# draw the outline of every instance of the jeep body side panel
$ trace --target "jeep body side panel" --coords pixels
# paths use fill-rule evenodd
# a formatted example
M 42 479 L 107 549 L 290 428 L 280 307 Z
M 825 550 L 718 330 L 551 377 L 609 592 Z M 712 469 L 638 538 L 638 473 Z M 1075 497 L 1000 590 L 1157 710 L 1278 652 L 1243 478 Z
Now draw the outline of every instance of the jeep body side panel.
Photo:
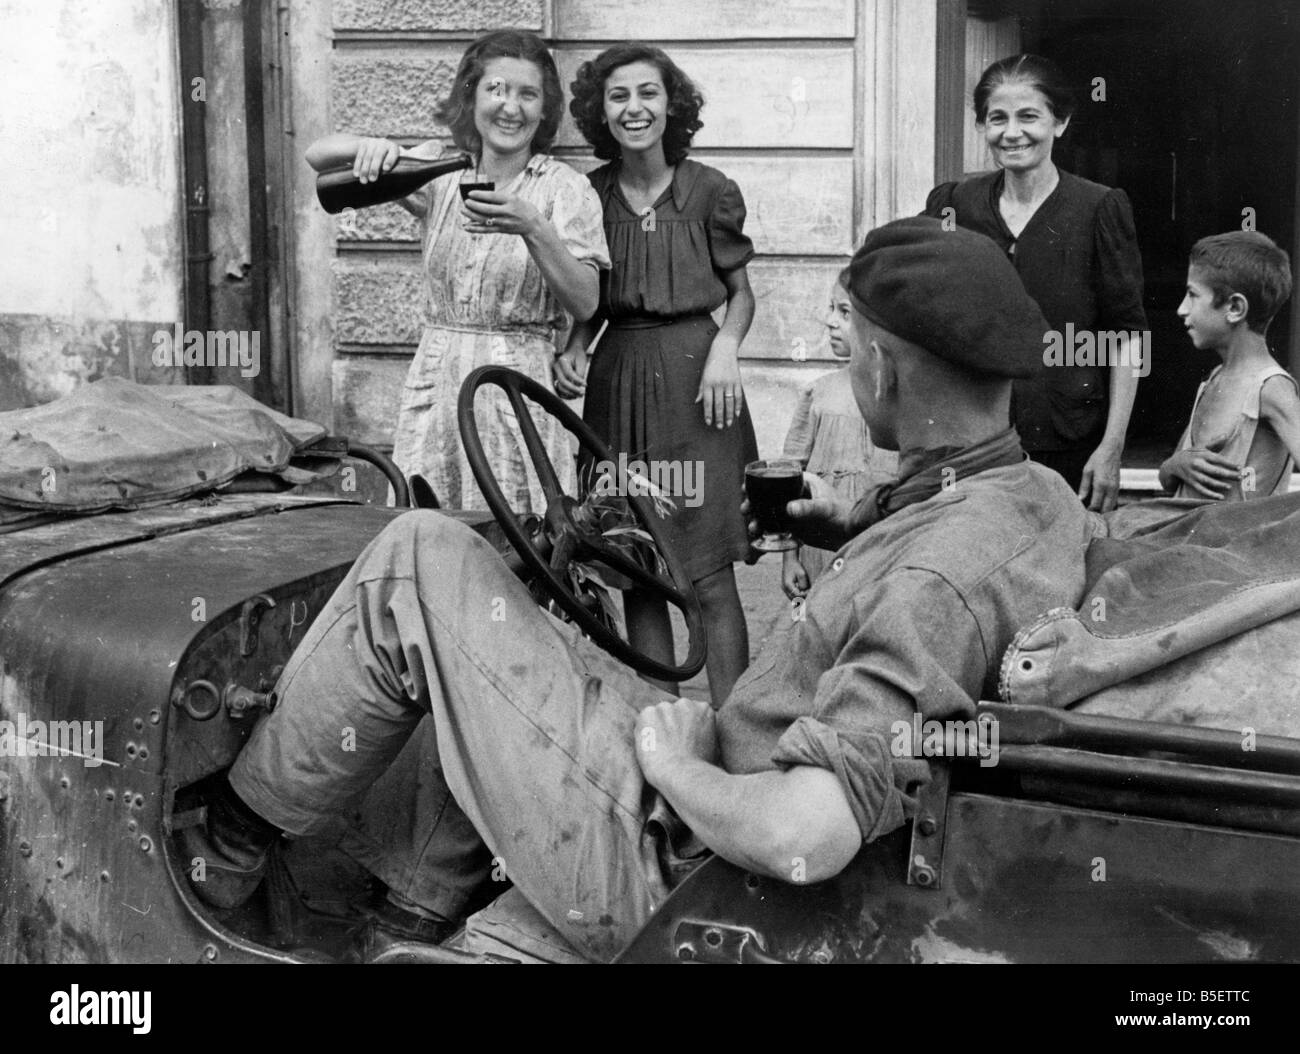
M 1300 839 L 970 793 L 956 793 L 948 802 L 941 882 L 928 888 L 907 882 L 910 831 L 906 827 L 868 845 L 839 877 L 816 885 L 797 886 L 750 874 L 718 858 L 709 859 L 677 888 L 619 959 L 628 962 L 709 961 L 877 962 L 1094 962 L 1098 963 L 1293 962 L 1300 957 Z
M 156 961 L 264 957 L 221 937 L 190 908 L 188 888 L 176 873 L 185 863 L 171 859 L 170 810 L 176 787 L 229 764 L 257 714 L 233 721 L 224 705 L 208 720 L 196 721 L 183 707 L 192 680 L 258 689 L 283 662 L 365 545 L 401 510 L 332 503 L 304 503 L 140 539 L 138 535 L 46 562 L 11 579 L 0 593 L 0 721 L 77 723 L 103 733 L 92 743 L 103 759 L 68 756 L 5 756 L 0 764 L 0 961 Z M 188 696 L 194 710 L 209 702 L 201 690 Z

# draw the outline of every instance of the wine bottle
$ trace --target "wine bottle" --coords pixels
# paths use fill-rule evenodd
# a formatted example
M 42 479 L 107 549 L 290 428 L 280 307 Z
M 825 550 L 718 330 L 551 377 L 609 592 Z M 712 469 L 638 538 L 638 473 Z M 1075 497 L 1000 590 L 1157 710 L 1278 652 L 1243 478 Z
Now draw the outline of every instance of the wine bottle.
M 474 158 L 467 154 L 456 154 L 451 156 L 428 160 L 401 156 L 392 169 L 382 173 L 372 182 L 363 183 L 353 174 L 351 162 L 319 172 L 316 185 L 318 200 L 327 213 L 336 214 L 347 208 L 359 209 L 398 200 L 412 193 L 433 179 L 454 171 L 474 167 Z

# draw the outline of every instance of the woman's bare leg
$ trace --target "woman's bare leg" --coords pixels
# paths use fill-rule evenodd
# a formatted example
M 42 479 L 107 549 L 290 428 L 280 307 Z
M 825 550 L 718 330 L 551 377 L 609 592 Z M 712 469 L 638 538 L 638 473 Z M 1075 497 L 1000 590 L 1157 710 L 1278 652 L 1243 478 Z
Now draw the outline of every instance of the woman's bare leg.
M 749 644 L 746 620 L 737 589 L 732 565 L 728 565 L 693 583 L 702 608 L 708 639 L 707 672 L 713 708 L 720 707 L 749 663 Z
M 701 605 L 708 645 L 706 667 L 712 703 L 715 708 L 720 707 L 749 661 L 749 644 L 746 620 L 738 593 L 733 568 L 727 566 L 693 583 Z M 629 642 L 642 653 L 668 663 L 674 662 L 673 636 L 667 603 L 663 599 L 636 591 L 624 592 L 624 607 Z M 676 695 L 677 685 L 645 677 L 648 682 Z
M 623 593 L 625 619 L 629 644 L 644 655 L 667 664 L 675 664 L 672 627 L 667 602 L 660 597 L 637 590 L 628 590 Z M 677 684 L 642 675 L 644 680 L 675 696 L 680 692 Z

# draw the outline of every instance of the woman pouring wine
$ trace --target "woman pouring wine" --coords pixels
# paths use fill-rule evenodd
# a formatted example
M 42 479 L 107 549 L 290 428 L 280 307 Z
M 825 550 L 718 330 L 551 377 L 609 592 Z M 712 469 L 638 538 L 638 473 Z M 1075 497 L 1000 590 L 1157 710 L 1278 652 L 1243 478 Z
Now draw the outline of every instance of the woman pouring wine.
M 566 323 L 565 313 L 582 322 L 595 312 L 599 297 L 598 269 L 609 267 L 599 198 L 584 176 L 546 155 L 562 115 L 563 97 L 556 67 L 543 41 L 532 33 L 508 30 L 484 34 L 464 51 L 450 96 L 439 106 L 438 119 L 449 127 L 455 144 L 475 157 L 475 171 L 464 180 L 494 187 L 460 194 L 460 178 L 442 176 L 401 201 L 404 207 L 423 221 L 422 256 L 428 294 L 420 343 L 405 381 L 394 439 L 394 460 L 405 474 L 422 473 L 445 506 L 484 509 L 459 440 L 455 411 L 461 382 L 474 368 L 488 363 L 512 367 L 541 383 L 549 383 L 556 334 Z M 486 456 L 507 500 L 517 512 L 544 512 L 544 497 L 503 394 L 491 389 L 481 392 L 477 409 Z M 361 181 L 382 180 L 401 157 L 434 158 L 442 149 L 435 139 L 406 151 L 390 140 L 337 133 L 318 140 L 307 151 L 307 160 L 318 172 L 349 161 Z M 572 458 L 564 428 L 550 415 L 539 415 L 537 423 L 565 491 L 573 493 Z
M 474 368 L 488 363 L 512 367 L 541 383 L 549 383 L 556 335 L 567 313 L 582 321 L 591 316 L 598 304 L 598 270 L 609 266 L 600 201 L 585 177 L 546 154 L 560 123 L 563 99 L 557 71 L 543 41 L 531 32 L 501 31 L 482 35 L 465 50 L 450 94 L 437 111 L 457 146 L 475 157 L 473 171 L 438 177 L 401 203 L 422 221 L 422 259 L 428 293 L 421 340 L 405 382 L 395 434 L 394 460 L 405 474 L 423 473 L 445 506 L 484 508 L 459 440 L 456 412 L 460 384 Z M 465 908 L 463 894 L 441 886 L 430 847 L 412 855 L 407 848 L 452 845 L 447 857 L 470 861 L 459 866 L 486 880 L 492 860 L 471 823 L 439 781 L 424 776 L 442 765 L 431 722 L 424 721 L 402 754 L 373 789 L 340 845 L 385 885 L 367 909 L 375 939 L 428 936 L 440 917 L 457 917 Z M 481 390 L 475 408 L 484 452 L 508 502 L 516 512 L 544 512 L 544 498 L 505 394 L 490 386 Z M 389 140 L 337 133 L 313 143 L 306 158 L 318 172 L 348 161 L 361 180 L 383 180 L 401 156 L 436 158 L 441 148 L 435 139 L 406 152 Z M 573 462 L 566 431 L 550 414 L 534 417 L 564 491 L 574 493 Z M 408 827 L 426 830 L 425 836 L 393 837 Z M 494 186 L 467 190 L 462 201 L 462 181 Z

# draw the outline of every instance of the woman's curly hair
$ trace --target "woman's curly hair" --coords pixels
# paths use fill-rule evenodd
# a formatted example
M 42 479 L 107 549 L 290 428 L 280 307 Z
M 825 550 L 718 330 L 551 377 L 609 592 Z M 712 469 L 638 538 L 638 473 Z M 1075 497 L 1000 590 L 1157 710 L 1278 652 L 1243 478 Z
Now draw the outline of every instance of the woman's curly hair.
M 542 75 L 543 101 L 542 117 L 531 145 L 534 153 L 545 153 L 554 141 L 563 113 L 563 91 L 556 65 L 544 41 L 534 33 L 520 30 L 500 30 L 484 34 L 471 43 L 462 56 L 451 93 L 439 104 L 436 114 L 438 121 L 449 126 L 453 140 L 462 150 L 478 154 L 483 146 L 474 119 L 476 91 L 487 63 L 496 58 L 512 58 L 530 62 L 537 66 Z
M 610 47 L 591 60 L 583 63 L 570 87 L 572 97 L 569 108 L 579 129 L 593 148 L 597 159 L 610 160 L 620 157 L 620 147 L 604 121 L 604 96 L 606 81 L 614 70 L 635 62 L 649 63 L 659 70 L 668 98 L 668 119 L 662 142 L 667 163 L 674 166 L 688 154 L 694 134 L 704 125 L 698 116 L 704 104 L 703 97 L 689 77 L 660 48 L 638 43 L 626 43 Z

